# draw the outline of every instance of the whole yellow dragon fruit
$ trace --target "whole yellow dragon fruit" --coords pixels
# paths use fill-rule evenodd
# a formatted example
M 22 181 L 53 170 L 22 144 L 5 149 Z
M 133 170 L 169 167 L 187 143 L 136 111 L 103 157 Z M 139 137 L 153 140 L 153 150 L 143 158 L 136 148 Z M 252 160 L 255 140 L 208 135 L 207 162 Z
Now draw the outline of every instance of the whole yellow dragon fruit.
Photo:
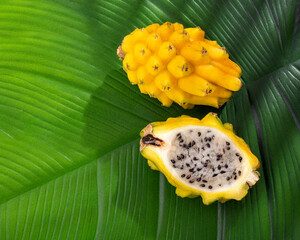
M 141 92 L 157 99 L 161 102 L 163 106 L 170 106 L 174 101 L 184 108 L 191 108 L 195 105 L 206 105 L 218 108 L 226 102 L 232 97 L 233 91 L 237 91 L 241 88 L 242 84 L 240 80 L 241 70 L 239 66 L 228 58 L 229 56 L 224 47 L 219 46 L 216 41 L 211 41 L 204 38 L 205 33 L 200 27 L 192 28 L 185 28 L 180 24 L 167 22 L 161 25 L 156 23 L 140 29 L 136 29 L 124 38 L 117 51 L 118 56 L 123 62 L 123 68 L 132 84 L 137 84 Z

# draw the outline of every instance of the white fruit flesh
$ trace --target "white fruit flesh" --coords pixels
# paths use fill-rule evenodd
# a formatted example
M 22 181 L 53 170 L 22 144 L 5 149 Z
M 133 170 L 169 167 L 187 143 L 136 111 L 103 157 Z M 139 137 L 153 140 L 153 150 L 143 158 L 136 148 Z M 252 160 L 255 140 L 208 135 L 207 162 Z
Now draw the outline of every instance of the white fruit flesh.
M 155 138 L 161 139 L 164 143 L 163 147 L 155 148 L 165 166 L 172 175 L 179 181 L 192 188 L 207 192 L 212 192 L 225 191 L 242 183 L 246 183 L 253 177 L 252 168 L 247 160 L 247 156 L 240 150 L 230 138 L 220 131 L 212 127 L 187 125 L 187 126 L 177 128 L 165 133 L 156 134 Z

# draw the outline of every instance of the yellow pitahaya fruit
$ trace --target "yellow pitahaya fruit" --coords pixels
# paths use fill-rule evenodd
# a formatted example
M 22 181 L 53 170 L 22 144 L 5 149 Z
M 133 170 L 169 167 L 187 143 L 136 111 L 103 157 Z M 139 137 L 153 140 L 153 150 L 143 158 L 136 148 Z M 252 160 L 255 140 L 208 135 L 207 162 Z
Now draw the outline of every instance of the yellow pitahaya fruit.
M 211 41 L 204 38 L 205 33 L 200 27 L 192 28 L 185 28 L 180 24 L 167 22 L 161 25 L 157 24 L 153 24 L 141 29 L 136 29 L 124 38 L 121 45 L 117 50 L 118 57 L 123 61 L 123 68 L 132 84 L 137 84 L 141 92 L 157 99 L 161 102 L 163 106 L 170 106 L 174 101 L 185 108 L 191 108 L 195 105 L 206 105 L 218 108 L 226 102 L 232 97 L 233 91 L 238 91 L 242 85 L 240 78 L 241 74 L 241 70 L 239 66 L 228 58 L 229 56 L 224 47 L 219 46 L 216 41 Z
M 140 152 L 148 161 L 149 166 L 154 170 L 161 171 L 172 185 L 176 187 L 176 194 L 182 197 L 194 197 L 201 196 L 203 200 L 204 204 L 209 204 L 217 200 L 224 202 L 230 199 L 240 200 L 247 194 L 249 187 L 253 186 L 259 179 L 259 172 L 256 172 L 260 165 L 259 160 L 254 156 L 246 142 L 235 134 L 232 125 L 228 123 L 223 124 L 215 113 L 209 113 L 201 120 L 187 116 L 183 116 L 176 118 L 170 118 L 163 122 L 155 122 L 148 125 L 141 131 Z

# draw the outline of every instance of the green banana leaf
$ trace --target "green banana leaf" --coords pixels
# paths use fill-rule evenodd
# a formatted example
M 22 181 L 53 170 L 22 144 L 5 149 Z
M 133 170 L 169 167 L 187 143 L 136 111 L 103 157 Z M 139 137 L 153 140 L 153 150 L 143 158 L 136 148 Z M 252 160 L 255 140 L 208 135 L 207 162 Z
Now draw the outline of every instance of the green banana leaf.
M 0 239 L 221 239 L 300 239 L 300 2 L 296 0 L 214 0 L 174 1 L 162 0 L 151 1 L 143 0 L 1 0 L 0 5 Z M 161 24 L 167 21 L 182 23 L 186 27 L 200 26 L 206 33 L 207 38 L 215 40 L 227 49 L 231 58 L 241 66 L 243 86 L 226 105 L 219 110 L 199 105 L 190 111 L 175 105 L 169 108 L 162 107 L 158 101 L 140 93 L 136 86 L 131 86 L 115 52 L 123 37 L 135 29 L 157 22 Z M 261 162 L 261 178 L 243 200 L 203 205 L 201 198 L 190 199 L 177 197 L 174 189 L 159 172 L 150 170 L 145 159 L 139 154 L 139 131 L 149 123 L 185 114 L 200 118 L 210 111 L 217 112 L 223 122 L 229 122 L 233 124 L 237 134 L 244 139 Z

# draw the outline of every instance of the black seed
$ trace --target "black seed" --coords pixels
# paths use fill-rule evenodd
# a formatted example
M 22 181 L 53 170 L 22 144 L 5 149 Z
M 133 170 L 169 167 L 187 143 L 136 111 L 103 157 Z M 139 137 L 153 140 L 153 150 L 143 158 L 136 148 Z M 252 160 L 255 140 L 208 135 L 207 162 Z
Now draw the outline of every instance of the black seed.
M 196 157 L 194 157 L 193 160 L 196 160 L 194 161 L 200 160 Z
M 212 138 L 210 137 L 209 136 L 208 141 L 211 142 Z
M 195 144 L 195 141 L 194 140 L 191 142 L 192 146 L 196 145 Z
M 212 162 L 208 159 L 204 162 L 208 163 Z
M 226 145 L 230 145 L 230 143 L 226 141 Z
M 236 175 L 236 172 L 234 170 L 233 175 Z
M 217 185 L 221 186 L 223 185 L 219 184 Z
M 206 163 L 205 162 L 204 167 L 207 167 L 208 164 Z
M 237 176 L 235 176 L 234 179 L 235 181 L 237 178 Z
M 175 163 L 175 160 L 173 159 L 170 161 L 173 163 Z
M 205 184 L 202 184 L 199 186 L 204 187 L 205 187 Z
M 177 154 L 177 159 L 180 160 L 181 160 L 181 157 L 178 155 Z
M 236 156 L 239 156 L 239 153 L 236 153 Z
M 208 138 L 206 137 L 205 136 L 204 141 L 207 142 Z
M 242 161 L 242 157 L 239 157 L 239 161 L 241 162 Z
M 217 157 L 220 158 L 222 157 L 222 154 L 218 154 Z
M 203 140 L 201 138 L 201 143 L 203 143 Z
M 191 183 L 192 183 L 195 181 L 193 180 L 188 181 Z
M 198 136 L 200 137 L 201 136 L 201 132 L 198 132 Z
M 219 174 L 213 174 L 212 178 L 213 177 L 215 177 Z
M 203 180 L 205 179 L 201 180 L 205 183 L 207 183 L 207 180 Z
M 191 148 L 192 144 L 191 141 L 188 145 L 188 148 Z
M 177 137 L 180 137 L 181 135 L 181 133 L 179 133 L 178 132 Z
M 173 165 L 174 168 L 176 168 L 176 165 Z
M 211 189 L 213 188 L 210 184 L 208 188 Z
M 184 167 L 185 166 L 181 165 L 180 169 L 183 169 Z
M 215 170 L 215 168 L 212 168 L 213 173 Z
M 211 154 L 207 154 L 208 158 L 210 155 Z
M 190 167 L 190 164 L 188 163 L 185 164 L 187 165 L 185 166 Z
M 185 144 L 183 144 L 183 147 L 186 148 L 188 146 Z
M 241 175 L 241 171 L 238 171 L 239 177 Z
M 199 171 L 203 168 L 197 168 L 197 171 Z
M 218 165 L 217 169 L 218 168 L 219 171 L 221 169 L 221 165 Z
M 227 171 L 222 171 L 219 173 L 223 174 Z
M 207 133 L 210 133 L 211 131 L 212 130 L 208 130 Z
M 190 179 L 191 177 L 191 175 L 189 175 L 185 178 Z
M 225 164 L 225 168 L 228 168 L 228 164 Z
M 183 140 L 182 138 L 179 142 L 181 143 L 185 141 Z
M 205 145 L 209 148 L 210 148 L 210 144 L 208 143 Z
M 186 156 L 182 154 L 180 155 L 181 159 L 184 159 L 185 157 Z
M 200 149 L 205 150 L 205 148 L 203 147 Z
M 188 170 L 190 171 L 188 172 L 193 172 L 194 170 L 194 168 L 192 168 Z
M 225 149 L 223 147 L 223 152 L 225 155 Z
M 217 160 L 218 161 L 222 158 L 217 157 L 216 161 Z
M 230 150 L 230 147 L 225 148 L 228 150 Z
M 230 177 L 227 177 L 226 180 L 229 181 L 230 179 Z
M 195 179 L 199 182 L 201 181 L 201 178 L 199 178 Z
M 181 177 L 184 178 L 185 176 L 185 174 L 182 174 Z

